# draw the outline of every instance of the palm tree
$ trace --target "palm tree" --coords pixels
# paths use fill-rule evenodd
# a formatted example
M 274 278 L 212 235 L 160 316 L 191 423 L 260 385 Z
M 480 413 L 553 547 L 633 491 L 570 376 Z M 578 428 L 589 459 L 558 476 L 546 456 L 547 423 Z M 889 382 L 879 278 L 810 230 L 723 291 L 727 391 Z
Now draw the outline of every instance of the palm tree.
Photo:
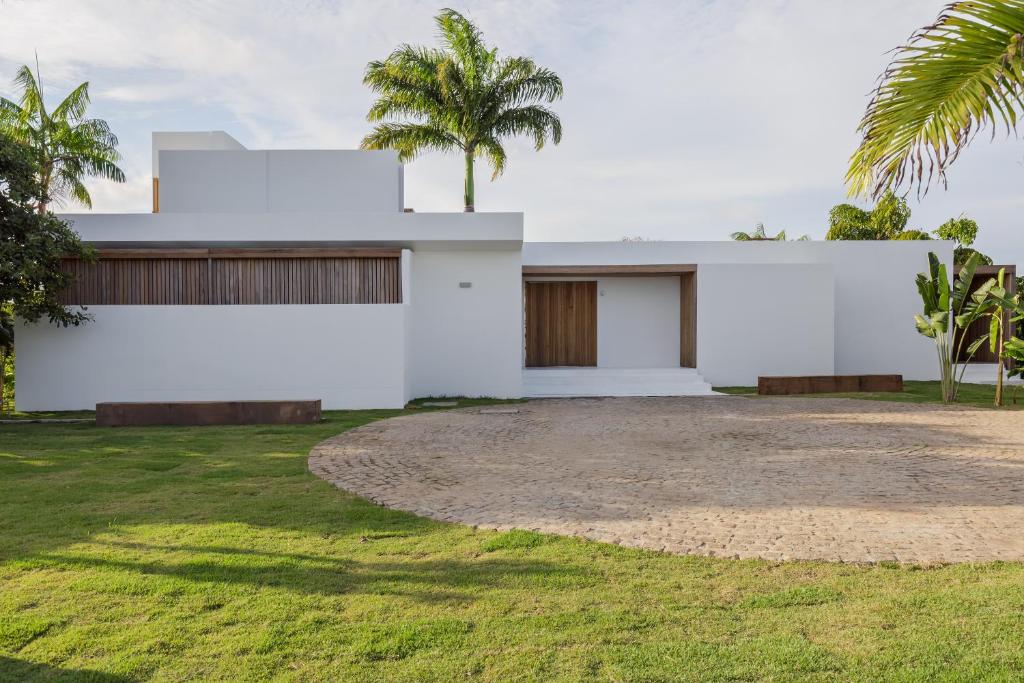
M 947 169 L 980 130 L 1004 125 L 1008 133 L 1015 129 L 1024 101 L 1024 0 L 970 0 L 949 4 L 934 23 L 915 32 L 906 44 L 896 49 L 894 58 L 883 74 L 858 129 L 863 139 L 851 158 L 846 180 L 851 194 L 880 196 L 886 189 L 899 187 L 904 182 L 926 192 L 933 179 L 941 180 L 945 187 Z
M 43 88 L 37 65 L 36 76 L 27 65 L 20 68 L 13 83 L 22 90 L 19 104 L 0 96 L 0 132 L 28 145 L 36 156 L 41 182 L 48 195 L 59 202 L 64 198 L 71 198 L 91 209 L 91 196 L 83 183 L 84 176 L 102 177 L 119 182 L 125 182 L 124 172 L 115 164 L 121 158 L 116 149 L 118 141 L 104 120 L 84 118 L 90 101 L 87 82 L 81 83 L 50 112 L 45 108 Z M 39 202 L 38 211 L 45 214 L 48 204 L 46 200 Z
M 776 236 L 770 236 L 766 234 L 764 223 L 758 222 L 755 227 L 754 231 L 750 233 L 744 232 L 735 232 L 730 235 L 731 239 L 738 241 L 787 241 L 787 236 L 785 230 L 780 231 Z M 794 241 L 809 241 L 810 239 L 807 235 L 803 235 Z
M 409 161 L 428 150 L 463 153 L 465 163 L 465 211 L 474 211 L 474 160 L 481 156 L 489 160 L 495 180 L 505 170 L 507 157 L 502 142 L 504 138 L 522 135 L 532 137 L 536 149 L 540 150 L 550 138 L 556 145 L 561 141 L 562 127 L 558 115 L 545 106 L 563 95 L 562 81 L 556 74 L 525 57 L 498 58 L 497 50 L 486 47 L 481 33 L 470 21 L 454 10 L 444 8 L 435 19 L 443 45 L 441 49 L 402 45 L 383 61 L 369 62 L 363 82 L 380 95 L 366 116 L 370 122 L 378 122 L 373 131 L 362 140 L 362 149 L 397 149 L 401 161 Z

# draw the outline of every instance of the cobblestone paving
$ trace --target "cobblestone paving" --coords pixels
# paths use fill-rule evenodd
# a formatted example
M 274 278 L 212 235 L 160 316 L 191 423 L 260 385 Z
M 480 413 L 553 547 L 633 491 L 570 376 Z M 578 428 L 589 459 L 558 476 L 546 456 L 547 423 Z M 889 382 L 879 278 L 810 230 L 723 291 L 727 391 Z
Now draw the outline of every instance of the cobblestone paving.
M 387 506 L 437 519 L 496 529 L 531 529 L 677 553 L 727 557 L 930 563 L 1024 559 L 1024 413 L 836 399 L 796 398 L 693 397 L 551 400 L 524 403 L 517 414 L 481 414 L 480 408 L 419 414 L 377 422 L 322 442 L 310 453 L 310 471 L 338 486 Z

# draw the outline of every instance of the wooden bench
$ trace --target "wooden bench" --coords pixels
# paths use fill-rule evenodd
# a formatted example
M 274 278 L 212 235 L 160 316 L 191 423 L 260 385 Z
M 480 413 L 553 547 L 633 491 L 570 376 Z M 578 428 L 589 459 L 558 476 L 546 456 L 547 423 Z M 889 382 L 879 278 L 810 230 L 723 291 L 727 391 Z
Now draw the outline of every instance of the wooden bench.
M 824 393 L 869 392 L 903 392 L 903 377 L 896 375 L 787 376 L 767 376 L 758 378 L 758 395 L 782 395 Z
M 321 400 L 172 402 L 106 402 L 96 404 L 96 426 L 140 426 L 163 425 L 186 426 L 274 424 L 312 424 L 321 421 Z

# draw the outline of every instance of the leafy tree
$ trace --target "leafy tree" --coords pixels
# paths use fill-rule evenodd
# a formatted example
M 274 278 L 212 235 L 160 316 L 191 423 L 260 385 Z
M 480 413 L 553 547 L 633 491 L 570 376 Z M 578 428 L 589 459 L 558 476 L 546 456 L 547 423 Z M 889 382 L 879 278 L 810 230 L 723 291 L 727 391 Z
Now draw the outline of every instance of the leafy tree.
M 905 199 L 887 191 L 873 209 L 867 210 L 848 204 L 840 204 L 832 208 L 829 215 L 829 229 L 826 235 L 826 240 L 887 240 L 898 239 L 905 229 L 911 215 L 911 211 Z
M 558 145 L 562 135 L 562 125 L 557 115 L 546 105 L 562 97 L 564 84 L 556 74 L 525 57 L 498 58 L 497 50 L 487 47 L 478 28 L 456 11 L 444 8 L 435 19 L 443 45 L 441 49 L 402 45 L 383 61 L 369 62 L 363 82 L 380 96 L 368 112 L 367 120 L 378 123 L 372 132 L 362 140 L 362 149 L 397 149 L 401 160 L 409 161 L 426 151 L 462 152 L 465 164 L 465 211 L 473 211 L 475 205 L 474 162 L 477 157 L 485 157 L 493 168 L 492 181 L 503 173 L 507 159 L 503 143 L 505 138 L 523 135 L 531 138 L 539 151 L 549 139 Z
M 787 241 L 787 236 L 784 229 L 774 236 L 767 235 L 764 223 L 758 222 L 755 227 L 754 231 L 750 233 L 740 231 L 731 233 L 730 238 L 736 241 Z M 803 235 L 794 241 L 807 241 L 810 239 L 807 235 Z
M 912 214 L 907 201 L 890 190 L 884 193 L 874 209 L 866 210 L 850 204 L 841 204 L 832 208 L 829 217 L 829 229 L 826 236 L 826 240 L 929 240 L 933 235 L 942 240 L 955 241 L 954 264 L 965 264 L 972 254 L 978 254 L 978 264 L 992 264 L 992 259 L 970 247 L 978 234 L 978 224 L 972 219 L 962 216 L 948 220 L 932 233 L 906 227 Z
M 896 235 L 893 239 L 899 241 L 931 240 L 931 236 L 927 232 L 915 229 L 908 229 Z
M 45 316 L 50 322 L 63 326 L 77 326 L 91 319 L 84 312 L 70 309 L 59 302 L 59 293 L 70 284 L 70 276 L 61 270 L 61 259 L 67 257 L 92 258 L 92 251 L 80 242 L 76 233 L 65 223 L 49 212 L 39 214 L 37 207 L 46 203 L 47 195 L 35 167 L 33 150 L 0 134 L 0 347 L 9 350 L 13 342 L 13 317 L 32 323 Z
M 934 178 L 946 183 L 946 171 L 978 132 L 988 127 L 1005 127 L 1008 133 L 1015 129 L 1024 100 L 1024 0 L 967 0 L 948 4 L 935 22 L 915 32 L 906 44 L 896 49 L 894 57 L 886 69 L 858 127 L 863 139 L 851 158 L 846 178 L 851 194 L 877 196 L 904 183 L 926 191 Z
M 91 197 L 83 182 L 86 176 L 101 177 L 124 183 L 124 172 L 115 164 L 121 158 L 116 149 L 118 141 L 104 120 L 85 118 L 90 101 L 87 82 L 81 83 L 50 112 L 45 106 L 42 80 L 27 66 L 21 66 L 14 81 L 21 91 L 20 103 L 0 97 L 0 132 L 29 146 L 32 150 L 42 185 L 47 195 L 57 199 L 71 198 L 91 208 Z M 45 213 L 49 199 L 41 199 L 37 207 L 38 213 Z
M 954 253 L 954 262 L 958 264 L 965 263 L 972 254 L 978 254 L 980 262 L 991 266 L 993 262 L 991 258 L 977 251 L 971 247 L 976 239 L 978 231 L 978 225 L 973 219 L 962 217 L 950 219 L 933 232 L 939 239 L 955 241 L 956 245 Z

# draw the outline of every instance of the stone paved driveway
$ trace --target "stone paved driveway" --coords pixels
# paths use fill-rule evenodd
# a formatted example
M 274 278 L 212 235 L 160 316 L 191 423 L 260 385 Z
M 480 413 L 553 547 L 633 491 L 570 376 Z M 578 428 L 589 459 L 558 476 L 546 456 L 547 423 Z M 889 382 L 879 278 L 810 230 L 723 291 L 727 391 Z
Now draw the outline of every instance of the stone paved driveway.
M 515 414 L 483 414 L 479 408 L 407 416 L 374 423 L 320 443 L 310 454 L 310 470 L 337 486 L 385 505 L 434 518 L 495 529 L 522 528 L 584 537 L 668 552 L 745 558 L 915 562 L 920 563 L 1024 559 L 1024 413 L 819 398 L 692 397 L 552 400 L 528 402 Z

